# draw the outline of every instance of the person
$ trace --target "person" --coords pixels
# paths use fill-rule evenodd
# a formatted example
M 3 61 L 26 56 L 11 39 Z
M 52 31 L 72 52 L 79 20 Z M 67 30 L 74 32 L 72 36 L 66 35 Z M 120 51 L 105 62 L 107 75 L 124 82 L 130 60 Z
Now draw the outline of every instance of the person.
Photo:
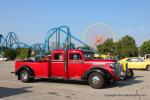
M 110 59 L 110 53 L 108 52 L 106 56 L 106 59 Z

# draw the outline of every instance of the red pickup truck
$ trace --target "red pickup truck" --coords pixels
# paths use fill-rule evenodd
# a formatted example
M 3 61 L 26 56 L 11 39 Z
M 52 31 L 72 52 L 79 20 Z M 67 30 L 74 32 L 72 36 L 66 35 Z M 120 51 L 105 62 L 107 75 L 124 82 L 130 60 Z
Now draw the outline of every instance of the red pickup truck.
M 75 49 L 71 49 L 69 50 L 54 50 L 51 52 L 51 56 L 49 60 L 47 59 L 48 60 L 22 61 L 16 61 L 15 70 L 15 75 L 19 76 L 18 77 L 18 80 L 20 80 L 23 82 L 30 82 L 32 79 L 37 78 L 55 78 L 81 80 L 87 80 L 92 88 L 101 88 L 103 87 L 105 82 L 110 82 L 112 83 L 118 80 L 120 80 L 121 72 L 118 62 L 115 60 L 106 60 L 94 59 L 94 55 L 93 52 Z

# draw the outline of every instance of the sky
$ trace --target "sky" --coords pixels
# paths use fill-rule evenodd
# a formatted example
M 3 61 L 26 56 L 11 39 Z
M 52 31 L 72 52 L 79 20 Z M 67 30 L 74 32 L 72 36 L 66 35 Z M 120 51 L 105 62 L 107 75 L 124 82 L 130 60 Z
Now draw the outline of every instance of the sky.
M 112 28 L 115 34 L 116 41 L 117 40 L 126 35 L 129 35 L 133 37 L 136 41 L 137 46 L 139 46 L 145 41 L 150 39 L 150 0 L 0 0 L 0 34 L 3 34 L 4 36 L 9 32 L 15 32 L 17 35 L 20 41 L 21 41 L 28 44 L 40 43 L 44 41 L 46 34 L 50 28 L 51 28 L 64 25 L 69 26 L 72 34 L 82 40 L 83 38 L 82 39 L 83 34 L 87 27 L 93 24 L 98 23 L 103 23 L 107 25 Z

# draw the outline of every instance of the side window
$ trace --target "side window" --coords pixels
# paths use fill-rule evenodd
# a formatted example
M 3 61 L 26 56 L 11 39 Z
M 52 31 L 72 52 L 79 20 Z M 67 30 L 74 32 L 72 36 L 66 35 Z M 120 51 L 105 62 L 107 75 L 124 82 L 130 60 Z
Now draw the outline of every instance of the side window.
M 70 60 L 81 60 L 82 58 L 80 54 L 78 53 L 71 53 L 70 56 Z
M 135 58 L 130 60 L 133 62 L 139 62 L 139 60 Z
M 63 60 L 63 57 L 61 53 L 55 53 L 54 56 L 54 60 Z

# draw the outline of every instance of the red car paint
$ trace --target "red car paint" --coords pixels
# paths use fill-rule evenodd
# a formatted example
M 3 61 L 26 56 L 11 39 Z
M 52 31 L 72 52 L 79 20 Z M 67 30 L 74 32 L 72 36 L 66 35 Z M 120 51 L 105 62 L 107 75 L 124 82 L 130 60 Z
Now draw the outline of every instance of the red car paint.
M 23 67 L 29 67 L 34 73 L 34 77 L 39 78 L 56 78 L 73 79 L 84 79 L 84 77 L 85 73 L 93 69 L 94 68 L 100 68 L 105 70 L 111 75 L 111 79 L 115 80 L 115 81 L 120 79 L 119 76 L 120 75 L 117 75 L 115 71 L 110 65 L 116 62 L 116 60 L 100 60 L 94 59 L 88 60 L 90 59 L 85 59 L 84 52 L 84 51 L 76 49 L 72 49 L 70 50 L 54 50 L 51 52 L 51 56 L 50 60 L 38 61 L 16 61 L 15 70 L 16 75 L 19 75 L 19 70 Z M 74 55 L 78 56 L 79 59 L 75 59 Z M 59 57 L 57 56 L 58 54 L 59 56 Z

